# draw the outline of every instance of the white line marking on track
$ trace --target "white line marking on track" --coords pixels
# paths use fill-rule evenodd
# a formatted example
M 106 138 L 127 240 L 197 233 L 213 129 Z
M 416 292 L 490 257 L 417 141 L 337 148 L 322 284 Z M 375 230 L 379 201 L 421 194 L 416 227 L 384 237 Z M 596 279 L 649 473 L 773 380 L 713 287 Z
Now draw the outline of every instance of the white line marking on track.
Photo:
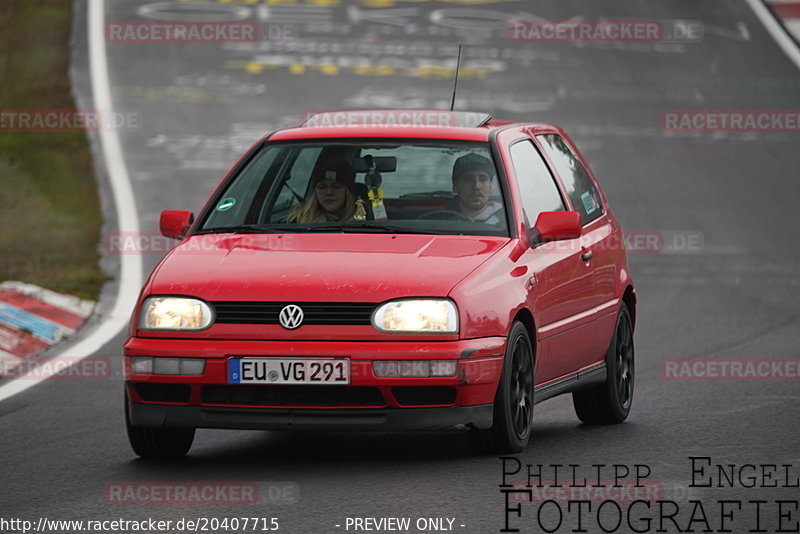
M 761 0 L 746 0 L 753 11 L 781 48 L 799 69 L 800 67 L 800 49 L 797 45 L 771 13 Z
M 134 307 L 142 281 L 142 261 L 140 255 L 121 255 L 121 265 L 118 289 L 113 307 L 84 339 L 73 345 L 59 351 L 51 361 L 54 365 L 62 359 L 72 365 L 92 355 L 115 336 L 119 331 L 127 327 L 130 314 Z M 119 232 L 139 232 L 139 223 L 134 198 L 117 131 L 113 129 L 101 129 L 99 133 L 102 151 L 108 173 L 117 214 Z M 107 58 L 104 37 L 104 0 L 88 0 L 88 26 L 90 73 L 95 108 L 109 113 L 113 110 L 109 80 Z M 0 401 L 7 399 L 43 381 L 48 377 L 22 376 L 0 387 Z M 72 356 L 65 356 L 67 352 Z

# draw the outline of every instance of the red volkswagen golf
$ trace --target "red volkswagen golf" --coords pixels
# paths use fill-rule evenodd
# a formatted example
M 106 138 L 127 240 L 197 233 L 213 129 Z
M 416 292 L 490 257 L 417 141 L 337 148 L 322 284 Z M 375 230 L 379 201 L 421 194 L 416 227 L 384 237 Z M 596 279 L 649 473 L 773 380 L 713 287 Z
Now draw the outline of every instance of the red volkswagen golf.
M 303 125 L 269 134 L 253 147 L 226 176 L 196 219 L 189 211 L 163 211 L 160 232 L 179 241 L 156 268 L 143 288 L 124 348 L 127 429 L 134 452 L 145 457 L 181 456 L 190 450 L 196 428 L 386 430 L 454 428 L 464 430 L 479 451 L 510 452 L 523 450 L 530 438 L 534 403 L 571 392 L 578 417 L 589 424 L 619 423 L 628 417 L 633 397 L 636 299 L 619 225 L 588 166 L 563 130 L 550 125 L 500 122 L 478 113 L 404 110 L 353 110 L 312 115 Z

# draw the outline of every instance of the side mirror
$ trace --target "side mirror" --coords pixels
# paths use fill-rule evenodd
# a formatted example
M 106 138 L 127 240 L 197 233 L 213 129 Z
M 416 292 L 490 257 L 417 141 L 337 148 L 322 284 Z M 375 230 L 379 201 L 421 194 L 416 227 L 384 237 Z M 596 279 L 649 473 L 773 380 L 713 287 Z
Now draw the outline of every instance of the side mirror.
M 528 232 L 529 241 L 533 245 L 547 241 L 553 241 L 579 238 L 581 235 L 581 227 L 580 214 L 575 211 L 555 211 L 551 212 L 541 212 L 536 220 L 535 227 Z
M 160 216 L 160 231 L 163 236 L 175 239 L 182 239 L 191 224 L 194 220 L 194 216 L 191 211 L 177 210 L 163 210 Z

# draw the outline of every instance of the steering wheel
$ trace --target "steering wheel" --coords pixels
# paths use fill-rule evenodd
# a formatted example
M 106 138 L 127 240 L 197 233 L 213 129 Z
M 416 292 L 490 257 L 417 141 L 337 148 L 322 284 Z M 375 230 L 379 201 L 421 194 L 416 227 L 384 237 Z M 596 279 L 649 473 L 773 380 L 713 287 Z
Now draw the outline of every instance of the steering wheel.
M 470 218 L 464 214 L 454 210 L 445 209 L 441 210 L 435 210 L 427 212 L 419 216 L 418 219 L 447 220 L 459 220 L 467 222 L 473 222 Z

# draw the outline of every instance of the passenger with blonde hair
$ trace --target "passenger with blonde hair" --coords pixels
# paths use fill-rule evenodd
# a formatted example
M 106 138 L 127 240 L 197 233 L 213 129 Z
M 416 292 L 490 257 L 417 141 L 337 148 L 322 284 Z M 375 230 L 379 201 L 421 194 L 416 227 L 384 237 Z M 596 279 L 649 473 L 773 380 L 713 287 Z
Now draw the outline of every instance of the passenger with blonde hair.
M 355 198 L 350 189 L 355 182 L 355 172 L 352 166 L 344 160 L 338 160 L 319 164 L 312 175 L 313 193 L 305 202 L 292 208 L 286 221 L 304 224 L 346 221 L 353 219 L 356 209 Z

